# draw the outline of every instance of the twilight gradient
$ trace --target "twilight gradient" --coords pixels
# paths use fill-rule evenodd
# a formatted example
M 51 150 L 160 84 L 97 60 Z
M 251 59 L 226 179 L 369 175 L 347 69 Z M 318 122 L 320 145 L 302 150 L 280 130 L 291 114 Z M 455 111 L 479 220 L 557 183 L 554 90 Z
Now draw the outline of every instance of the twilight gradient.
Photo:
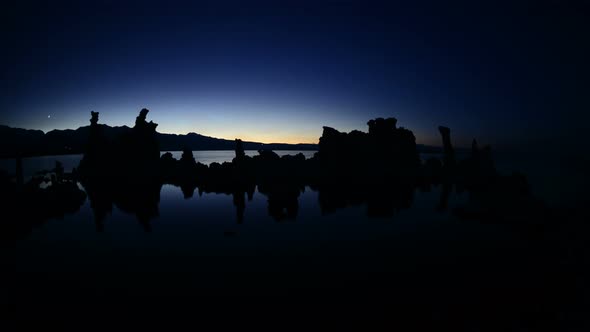
M 324 124 L 343 130 L 365 129 L 368 118 L 394 116 L 400 125 L 413 129 L 419 143 L 438 144 L 437 126 L 443 124 L 455 129 L 454 138 L 458 145 L 467 145 L 474 136 L 485 143 L 502 144 L 546 139 L 549 128 L 565 127 L 561 136 L 575 133 L 582 126 L 570 116 L 581 114 L 588 102 L 582 97 L 588 82 L 581 74 L 587 70 L 588 45 L 579 46 L 587 26 L 583 10 L 574 4 L 494 4 L 437 2 L 427 3 L 388 3 L 364 1 L 297 2 L 132 2 L 106 1 L 96 2 L 59 2 L 11 4 L 2 16 L 6 26 L 3 33 L 1 123 L 12 126 L 45 130 L 71 128 L 87 125 L 90 110 L 101 112 L 101 122 L 113 125 L 132 125 L 139 109 L 147 107 L 160 132 L 179 133 L 195 132 L 211 136 L 266 142 L 317 142 Z

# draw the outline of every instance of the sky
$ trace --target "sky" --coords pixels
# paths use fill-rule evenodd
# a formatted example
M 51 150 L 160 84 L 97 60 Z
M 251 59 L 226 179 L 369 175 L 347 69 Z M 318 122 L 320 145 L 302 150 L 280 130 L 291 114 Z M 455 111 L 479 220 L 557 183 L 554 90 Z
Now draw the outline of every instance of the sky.
M 558 139 L 568 143 L 588 128 L 589 11 L 584 1 L 485 2 L 421 1 L 396 2 L 348 1 L 247 1 L 179 2 L 170 0 L 161 2 L 135 1 L 19 2 L 3 5 L 0 65 L 0 124 L 45 131 L 89 125 L 90 111 L 100 111 L 100 123 L 132 126 L 141 107 L 151 109 L 148 118 L 159 124 L 159 132 L 184 134 L 190 132 L 217 137 L 265 142 L 316 143 L 325 125 L 344 131 L 367 130 L 366 121 L 376 117 L 396 117 L 399 125 L 413 130 L 419 144 L 439 144 L 438 124 L 452 128 L 454 143 L 467 146 L 473 138 L 492 145 L 529 144 Z

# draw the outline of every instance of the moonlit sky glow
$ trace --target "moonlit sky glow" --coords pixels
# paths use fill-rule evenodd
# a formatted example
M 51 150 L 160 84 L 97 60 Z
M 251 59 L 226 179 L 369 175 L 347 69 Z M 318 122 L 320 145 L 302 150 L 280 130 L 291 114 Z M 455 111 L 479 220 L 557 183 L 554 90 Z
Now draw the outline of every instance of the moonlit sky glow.
M 56 2 L 10 4 L 2 14 L 3 23 L 1 124 L 45 131 L 88 125 L 91 110 L 100 112 L 100 123 L 132 126 L 140 108 L 151 109 L 148 119 L 160 124 L 157 131 L 171 133 L 196 132 L 208 136 L 266 142 L 317 143 L 324 124 L 341 130 L 366 129 L 366 121 L 375 117 L 396 116 L 399 125 L 413 130 L 419 143 L 439 144 L 437 125 L 449 126 L 458 145 L 467 145 L 474 136 L 488 143 L 525 142 L 546 137 L 549 128 L 567 127 L 563 134 L 575 132 L 581 121 L 571 121 L 573 115 L 587 118 L 587 75 L 588 48 L 586 11 L 574 2 L 566 4 L 535 2 L 528 4 L 427 2 L 313 1 L 231 2 L 157 2 L 134 1 Z M 554 114 L 571 115 L 557 120 Z

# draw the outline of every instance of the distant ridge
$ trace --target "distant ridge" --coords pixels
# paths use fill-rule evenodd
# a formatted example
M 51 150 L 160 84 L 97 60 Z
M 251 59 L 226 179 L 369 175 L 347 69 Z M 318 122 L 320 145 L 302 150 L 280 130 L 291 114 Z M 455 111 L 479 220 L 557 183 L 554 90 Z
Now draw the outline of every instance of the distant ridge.
M 84 147 L 88 139 L 90 126 L 82 126 L 77 129 L 53 130 L 46 133 L 40 130 L 30 130 L 0 125 L 0 158 L 14 157 L 18 155 L 27 156 L 57 155 L 66 154 L 76 154 L 83 153 Z M 178 151 L 187 148 L 194 150 L 234 150 L 236 141 L 206 136 L 191 132 L 185 135 L 157 133 L 157 138 L 161 151 Z M 268 144 L 256 142 L 243 142 L 244 148 L 248 150 L 259 150 L 263 149 L 278 150 L 318 150 L 318 144 L 297 144 L 275 143 Z M 120 126 L 112 127 L 101 123 L 105 136 L 112 139 L 132 129 L 127 126 Z
M 90 126 L 82 126 L 77 129 L 53 130 L 46 133 L 40 130 L 31 130 L 11 127 L 4 125 L 0 125 L 0 158 L 10 158 L 18 155 L 29 156 L 76 154 L 83 153 L 84 147 L 88 139 Z M 202 150 L 235 150 L 235 141 L 207 136 L 191 132 L 184 135 L 157 133 L 157 138 L 161 151 L 179 151 L 188 148 L 195 151 Z M 246 142 L 242 143 L 245 150 L 309 150 L 314 151 L 318 150 L 318 145 L 304 143 L 298 144 Z M 112 127 L 101 123 L 104 134 L 111 139 L 131 130 L 129 126 L 118 126 Z M 438 153 L 442 152 L 440 147 L 429 146 L 417 144 L 419 152 L 425 152 Z

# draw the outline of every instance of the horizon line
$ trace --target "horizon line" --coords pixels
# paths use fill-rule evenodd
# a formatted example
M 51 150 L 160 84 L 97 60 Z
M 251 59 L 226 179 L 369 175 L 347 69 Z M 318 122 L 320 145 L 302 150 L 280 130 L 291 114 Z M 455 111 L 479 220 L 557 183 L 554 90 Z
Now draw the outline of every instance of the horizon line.
M 211 136 L 206 134 L 198 133 L 193 131 L 181 133 L 167 132 L 163 132 L 156 130 L 156 132 L 160 134 L 177 135 L 185 135 L 194 134 L 206 137 L 225 140 L 232 141 L 236 139 L 241 139 L 245 143 L 257 143 L 270 145 L 273 144 L 286 144 L 293 145 L 304 144 L 319 145 L 319 138 L 317 138 L 318 142 L 313 143 L 309 142 L 299 142 L 295 143 L 283 142 L 264 142 L 261 140 L 251 141 L 253 140 L 245 140 L 239 137 L 229 138 L 222 137 L 218 136 Z M 15 129 L 29 130 L 36 131 L 40 131 L 44 133 L 42 134 L 47 134 L 52 131 L 61 131 L 70 130 L 74 131 L 81 128 L 86 127 L 90 127 L 90 125 L 84 125 L 74 129 L 72 128 L 56 128 L 49 130 L 30 128 L 16 127 L 5 124 L 0 123 L 0 126 L 3 126 Z M 119 127 L 134 128 L 125 124 L 121 125 L 110 125 L 103 123 L 99 123 L 99 125 L 104 125 L 113 128 Z
M 301 145 L 305 144 L 318 145 L 320 137 L 318 137 L 316 142 L 289 142 L 285 141 L 281 142 L 272 141 L 268 142 L 264 142 L 263 140 L 257 140 L 243 139 L 239 137 L 229 138 L 218 136 L 212 136 L 207 134 L 199 133 L 193 131 L 187 132 L 161 132 L 157 130 L 155 131 L 160 134 L 181 135 L 185 135 L 194 134 L 202 136 L 216 139 L 220 139 L 232 141 L 236 139 L 242 139 L 243 142 L 248 143 L 257 143 L 269 145 L 274 144 L 278 144 Z M 15 127 L 5 124 L 0 123 L 0 126 L 5 126 L 10 128 L 28 130 L 40 131 L 46 134 L 52 131 L 59 131 L 70 130 L 74 131 L 80 128 L 84 127 L 88 127 L 91 125 L 84 125 L 74 129 L 70 128 L 55 128 L 50 130 L 36 129 L 31 128 Z M 432 144 L 419 142 L 418 138 L 416 136 L 416 144 L 419 145 L 437 147 L 442 147 L 442 143 L 438 143 Z M 118 125 L 109 125 L 105 123 L 99 123 L 99 125 L 104 125 L 113 128 L 117 127 L 121 127 L 134 128 L 126 124 Z M 470 147 L 467 145 L 464 146 L 460 144 L 456 144 L 455 147 L 459 148 L 463 148 Z M 367 131 L 356 129 L 356 130 L 367 133 Z M 344 130 L 343 133 L 347 133 Z M 339 129 L 333 128 L 337 130 Z

